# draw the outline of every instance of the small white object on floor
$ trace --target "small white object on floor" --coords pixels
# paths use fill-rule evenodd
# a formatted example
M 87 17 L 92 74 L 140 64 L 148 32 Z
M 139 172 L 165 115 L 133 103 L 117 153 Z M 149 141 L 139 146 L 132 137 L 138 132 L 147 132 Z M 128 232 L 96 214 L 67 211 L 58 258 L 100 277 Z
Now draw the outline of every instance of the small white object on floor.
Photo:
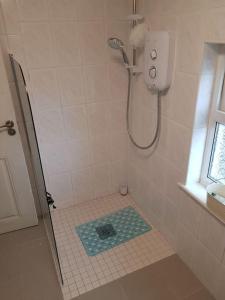
M 126 196 L 128 193 L 128 186 L 125 184 L 124 184 L 120 186 L 120 193 L 122 196 Z

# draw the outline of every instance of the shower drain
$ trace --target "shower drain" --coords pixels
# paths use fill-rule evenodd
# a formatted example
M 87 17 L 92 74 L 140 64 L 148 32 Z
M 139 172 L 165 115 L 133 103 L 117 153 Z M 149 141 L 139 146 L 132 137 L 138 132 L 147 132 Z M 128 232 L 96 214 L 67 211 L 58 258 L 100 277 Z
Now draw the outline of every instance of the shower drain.
M 96 231 L 98 235 L 101 240 L 104 240 L 110 237 L 112 237 L 116 235 L 116 232 L 112 224 L 104 224 L 104 225 L 96 227 Z

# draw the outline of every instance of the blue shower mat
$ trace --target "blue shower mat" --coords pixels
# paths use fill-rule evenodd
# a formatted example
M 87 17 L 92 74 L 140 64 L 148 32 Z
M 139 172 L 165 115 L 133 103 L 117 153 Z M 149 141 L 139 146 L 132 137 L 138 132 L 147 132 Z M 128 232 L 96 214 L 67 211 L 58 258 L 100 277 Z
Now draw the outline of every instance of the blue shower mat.
M 80 225 L 75 227 L 75 229 L 79 237 L 82 242 L 88 256 L 94 256 L 102 252 L 110 249 L 118 245 L 136 237 L 146 232 L 150 231 L 152 227 L 144 221 L 144 220 L 136 211 L 133 207 L 129 206 L 122 209 L 98 219 Z M 104 238 L 100 237 L 103 232 Z

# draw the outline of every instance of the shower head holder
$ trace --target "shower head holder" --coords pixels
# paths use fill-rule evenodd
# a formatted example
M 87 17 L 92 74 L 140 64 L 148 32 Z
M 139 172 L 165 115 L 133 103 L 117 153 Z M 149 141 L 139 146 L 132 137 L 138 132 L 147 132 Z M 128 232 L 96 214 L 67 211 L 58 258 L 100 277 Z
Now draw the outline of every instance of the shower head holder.
M 130 69 L 133 75 L 138 74 L 144 73 L 143 72 L 143 70 L 142 70 L 136 66 L 132 65 L 129 65 L 125 64 L 125 67 L 126 69 Z

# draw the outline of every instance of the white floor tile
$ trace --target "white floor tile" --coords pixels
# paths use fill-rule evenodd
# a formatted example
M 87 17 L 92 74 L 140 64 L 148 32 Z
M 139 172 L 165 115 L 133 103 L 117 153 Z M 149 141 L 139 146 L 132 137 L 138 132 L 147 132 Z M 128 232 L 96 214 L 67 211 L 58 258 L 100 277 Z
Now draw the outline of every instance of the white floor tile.
M 57 209 L 52 212 L 52 217 L 61 264 L 64 281 L 64 285 L 62 288 L 65 299 L 69 299 L 112 281 L 151 264 L 175 253 L 162 234 L 154 228 L 150 231 L 131 240 L 99 254 L 93 257 L 87 256 L 84 248 L 75 230 L 75 226 L 98 218 L 111 213 L 128 206 L 134 207 L 146 221 L 146 218 L 133 200 L 129 195 L 124 197 L 117 194 L 79 204 L 63 209 Z

